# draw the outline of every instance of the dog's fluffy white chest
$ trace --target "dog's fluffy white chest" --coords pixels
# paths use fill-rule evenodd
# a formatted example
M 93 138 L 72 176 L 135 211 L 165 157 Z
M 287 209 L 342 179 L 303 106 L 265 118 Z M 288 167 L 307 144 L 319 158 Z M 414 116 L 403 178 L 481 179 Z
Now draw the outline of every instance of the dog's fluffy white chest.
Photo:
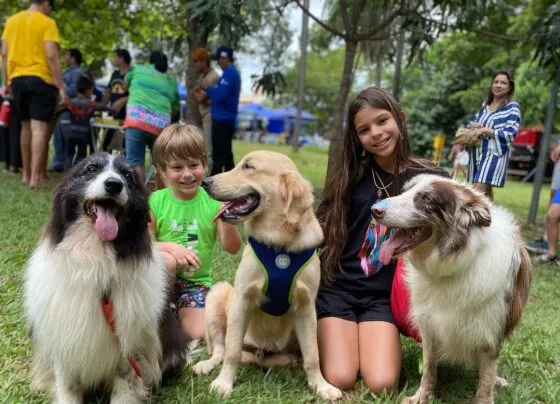
M 514 238 L 515 227 L 509 216 L 497 211 L 493 217 L 492 226 L 485 230 L 473 231 L 464 250 L 452 259 L 437 258 L 435 251 L 428 259 L 416 260 L 414 254 L 407 256 L 413 260 L 409 264 L 407 280 L 410 287 L 412 316 L 415 323 L 419 325 L 422 333 L 430 333 L 438 344 L 437 349 L 442 359 L 450 361 L 477 363 L 479 352 L 498 349 L 501 342 L 508 312 L 508 298 L 512 293 L 513 281 L 517 271 L 515 263 L 519 254 Z
M 37 358 L 47 364 L 62 363 L 68 377 L 77 377 L 84 384 L 93 386 L 115 370 L 119 360 L 141 348 L 141 342 L 146 333 L 157 332 L 160 313 L 164 303 L 166 280 L 165 268 L 152 259 L 135 264 L 118 264 L 110 247 L 104 247 L 100 241 L 94 240 L 89 249 L 68 249 L 64 242 L 52 249 L 45 240 L 40 244 L 30 260 L 27 268 L 25 288 L 25 303 Z M 108 293 L 113 303 L 116 329 L 120 342 L 116 338 L 106 321 L 101 308 L 101 299 L 104 293 Z

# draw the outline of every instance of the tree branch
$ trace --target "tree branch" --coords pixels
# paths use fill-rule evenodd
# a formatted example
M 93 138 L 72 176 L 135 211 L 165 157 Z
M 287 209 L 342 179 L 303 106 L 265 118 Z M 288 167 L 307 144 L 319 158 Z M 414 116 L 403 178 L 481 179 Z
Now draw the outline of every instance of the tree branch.
M 392 23 L 396 17 L 402 13 L 400 8 L 390 13 L 386 19 L 369 30 L 364 33 L 357 35 L 353 38 L 357 42 L 369 39 Z
M 520 41 L 524 38 L 506 35 L 478 29 L 470 29 L 467 31 L 471 32 L 488 37 L 496 39 L 499 39 L 507 41 Z M 453 24 L 448 23 L 430 18 L 425 17 L 421 17 L 426 21 L 435 23 L 440 25 L 440 27 L 459 30 L 463 30 L 464 29 L 459 27 Z
M 289 4 L 293 2 L 293 0 L 284 0 L 281 4 L 277 4 L 274 0 L 272 3 L 272 5 L 264 7 L 262 10 L 263 13 L 273 12 L 274 11 L 278 12 L 279 15 L 283 17 L 283 14 L 285 9 Z
M 353 28 L 352 33 L 353 37 L 356 33 L 358 29 L 360 16 L 363 10 L 364 6 L 364 1 L 366 0 L 355 0 L 354 2 L 353 0 L 354 6 L 352 10 L 351 20 L 354 25 Z M 347 2 L 344 0 L 344 4 L 345 3 Z M 342 3 L 343 0 L 341 0 Z
M 340 0 L 339 4 L 340 8 L 339 10 L 341 15 L 341 17 L 346 35 L 352 35 L 355 29 L 355 28 L 356 27 L 351 24 L 355 21 L 354 20 L 350 21 L 348 14 L 348 8 L 347 1 L 345 0 Z
M 310 10 L 303 6 L 303 5 L 300 0 L 294 0 L 295 2 L 300 8 L 305 13 L 318 24 L 326 30 L 334 35 L 339 37 L 343 39 L 347 39 L 347 35 L 336 29 L 328 25 L 324 22 L 322 21 L 310 12 Z

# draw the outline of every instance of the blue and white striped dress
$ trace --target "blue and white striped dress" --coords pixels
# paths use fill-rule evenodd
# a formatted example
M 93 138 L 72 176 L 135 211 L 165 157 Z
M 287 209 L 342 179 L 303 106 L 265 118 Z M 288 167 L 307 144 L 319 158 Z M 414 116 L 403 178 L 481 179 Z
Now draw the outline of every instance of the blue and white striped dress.
M 519 104 L 515 102 L 511 102 L 496 110 L 491 110 L 487 105 L 475 115 L 474 121 L 485 127 L 493 129 L 493 138 L 484 136 L 479 146 L 475 148 L 471 148 L 469 152 L 470 156 L 467 181 L 471 183 L 481 183 L 488 184 L 495 187 L 503 187 L 505 184 L 510 153 L 512 144 L 520 126 L 521 116 Z

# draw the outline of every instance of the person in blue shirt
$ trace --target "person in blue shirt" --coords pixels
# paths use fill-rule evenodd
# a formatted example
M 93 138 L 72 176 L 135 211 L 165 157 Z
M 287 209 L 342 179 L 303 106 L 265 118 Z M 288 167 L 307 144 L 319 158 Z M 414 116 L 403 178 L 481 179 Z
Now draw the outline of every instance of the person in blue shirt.
M 233 63 L 234 61 L 233 50 L 226 46 L 221 46 L 217 50 L 213 57 L 224 72 L 215 87 L 200 88 L 195 88 L 201 97 L 208 96 L 211 102 L 212 134 L 212 155 L 213 165 L 210 175 L 214 175 L 232 169 L 234 166 L 232 147 L 232 141 L 235 131 L 235 123 L 237 119 L 238 108 L 241 86 L 241 80 L 240 75 Z
M 81 68 L 82 60 L 82 54 L 79 49 L 71 48 L 65 53 L 65 61 L 67 68 L 63 73 L 64 88 L 70 100 L 71 99 L 77 97 L 77 83 L 82 74 Z M 52 165 L 49 171 L 62 172 L 64 168 L 65 157 L 64 142 L 62 132 L 58 123 L 55 128 L 53 141 L 55 150 Z

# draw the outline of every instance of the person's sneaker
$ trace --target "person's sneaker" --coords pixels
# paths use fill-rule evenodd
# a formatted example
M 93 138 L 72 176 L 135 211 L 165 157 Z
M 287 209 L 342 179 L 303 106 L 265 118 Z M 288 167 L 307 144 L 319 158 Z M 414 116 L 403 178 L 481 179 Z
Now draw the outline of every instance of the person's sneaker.
M 536 240 L 532 243 L 528 244 L 526 247 L 527 250 L 534 253 L 544 253 L 548 251 L 548 242 L 542 238 Z

